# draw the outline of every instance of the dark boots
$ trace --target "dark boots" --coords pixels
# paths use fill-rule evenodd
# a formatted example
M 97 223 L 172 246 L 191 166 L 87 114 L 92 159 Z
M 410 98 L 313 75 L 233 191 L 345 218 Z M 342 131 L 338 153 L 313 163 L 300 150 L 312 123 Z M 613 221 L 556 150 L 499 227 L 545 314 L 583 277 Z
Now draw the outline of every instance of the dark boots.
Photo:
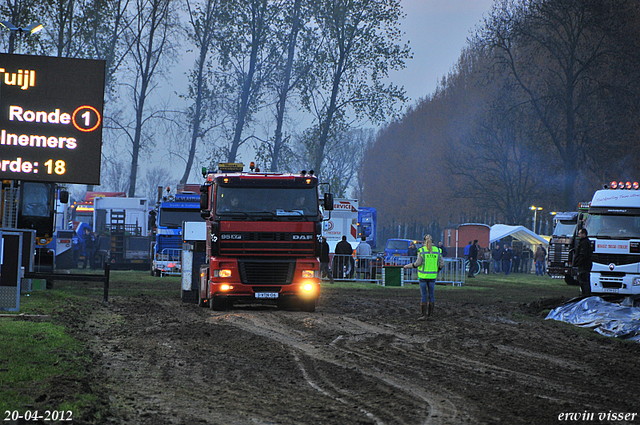
M 419 318 L 416 320 L 425 320 L 433 315 L 434 305 L 434 303 L 430 302 L 426 303 L 421 303 L 421 314 Z
M 425 302 L 421 303 L 421 314 L 419 318 L 416 320 L 425 320 L 427 316 L 427 303 L 423 303 Z

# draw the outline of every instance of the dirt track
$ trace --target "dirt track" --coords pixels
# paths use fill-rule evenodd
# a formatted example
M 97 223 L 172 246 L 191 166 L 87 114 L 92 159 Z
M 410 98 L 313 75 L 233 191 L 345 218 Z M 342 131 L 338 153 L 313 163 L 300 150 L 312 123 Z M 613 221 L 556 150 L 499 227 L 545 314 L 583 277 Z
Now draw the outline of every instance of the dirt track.
M 640 413 L 637 390 L 640 379 L 640 345 L 615 341 L 540 318 L 541 306 L 499 303 L 483 305 L 474 300 L 448 299 L 444 293 L 438 298 L 434 320 L 417 322 L 418 292 L 409 290 L 366 291 L 326 286 L 316 312 L 281 311 L 261 306 L 236 307 L 222 313 L 180 302 L 180 298 L 112 297 L 109 307 L 97 307 L 86 322 L 79 323 L 78 332 L 91 343 L 95 357 L 92 387 L 105 398 L 106 423 L 157 424 L 458 424 L 462 423 L 555 424 L 562 413 L 605 412 Z

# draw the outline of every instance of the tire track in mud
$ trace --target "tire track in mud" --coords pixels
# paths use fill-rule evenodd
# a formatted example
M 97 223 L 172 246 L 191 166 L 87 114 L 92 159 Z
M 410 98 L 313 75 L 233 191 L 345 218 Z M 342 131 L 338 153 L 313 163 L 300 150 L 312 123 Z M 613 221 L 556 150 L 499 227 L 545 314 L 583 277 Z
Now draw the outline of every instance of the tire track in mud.
M 245 310 L 214 314 L 208 320 L 232 325 L 251 333 L 277 341 L 292 350 L 305 379 L 314 389 L 340 402 L 356 405 L 361 412 L 377 423 L 416 423 L 416 417 L 407 417 L 406 408 L 424 412 L 417 423 L 432 424 L 458 423 L 472 421 L 469 412 L 465 409 L 463 400 L 453 394 L 427 389 L 415 383 L 421 372 L 414 367 L 404 365 L 399 361 L 392 361 L 370 355 L 368 347 L 355 347 L 339 346 L 346 341 L 368 341 L 380 335 L 396 337 L 394 331 L 372 325 L 350 318 L 327 315 L 318 316 L 286 312 L 254 312 Z M 365 391 L 362 385 L 354 391 L 350 383 L 322 372 L 324 368 L 314 366 L 318 361 L 337 366 L 337 373 L 355 373 L 362 376 L 372 386 L 382 387 L 387 396 L 394 396 L 411 405 L 399 409 L 396 404 L 385 409 L 383 400 L 371 399 L 360 392 Z M 418 359 L 416 353 L 409 354 Z
M 443 349 L 433 348 L 431 343 L 434 337 L 412 336 L 397 332 L 388 326 L 380 327 L 347 317 L 340 319 L 349 322 L 356 328 L 360 328 L 373 335 L 378 330 L 390 340 L 386 347 L 392 347 L 420 364 L 427 362 L 437 367 L 432 368 L 434 374 L 442 376 L 463 374 L 467 377 L 476 376 L 478 381 L 487 380 L 509 384 L 516 381 L 521 389 L 527 388 L 523 395 L 560 401 L 549 394 L 562 394 L 562 402 L 584 403 L 584 391 L 574 394 L 574 399 L 567 398 L 567 383 L 561 379 L 550 380 L 549 375 L 536 374 L 516 368 L 506 367 L 473 358 L 473 353 L 466 353 L 447 347 Z M 534 364 L 552 366 L 563 373 L 580 371 L 585 373 L 585 367 L 577 362 L 550 356 L 520 348 L 510 347 L 500 344 L 490 344 L 495 352 L 514 358 L 518 356 L 521 360 L 520 367 L 531 359 Z M 381 362 L 382 360 L 373 358 L 357 339 L 339 337 L 333 343 L 337 348 L 356 353 L 364 360 L 372 362 Z M 420 369 L 402 362 L 383 360 L 388 367 L 412 369 L 418 373 Z M 370 338 L 373 343 L 380 338 Z M 511 367 L 519 363 L 510 362 Z
M 223 321 L 249 332 L 276 340 L 310 358 L 357 370 L 362 374 L 411 395 L 412 399 L 424 401 L 429 408 L 423 423 L 446 423 L 461 422 L 475 415 L 465 402 L 456 390 L 448 391 L 448 381 L 453 377 L 461 377 L 480 392 L 511 388 L 517 384 L 519 396 L 562 403 L 584 404 L 584 388 L 572 388 L 564 378 L 576 373 L 589 374 L 595 373 L 580 362 L 522 348 L 500 344 L 496 341 L 490 344 L 493 355 L 484 360 L 482 352 L 459 349 L 455 346 L 437 346 L 438 335 L 410 335 L 397 331 L 395 326 L 384 323 L 376 325 L 345 316 L 326 313 L 311 315 L 288 312 L 257 312 L 239 310 L 212 317 L 212 321 Z M 325 389 L 331 386 L 331 378 L 319 376 L 314 383 Z M 403 422 L 392 418 L 392 412 L 379 412 L 373 409 L 374 413 L 395 423 Z M 536 364 L 537 368 L 521 367 L 527 363 Z M 423 364 L 431 364 L 427 374 L 423 369 Z M 499 361 L 499 356 L 511 358 L 509 361 Z M 506 397 L 513 399 L 513 393 L 505 392 Z M 415 385 L 418 376 L 423 385 Z M 314 370 L 312 365 L 305 370 Z
M 322 394 L 327 397 L 328 397 L 347 405 L 352 403 L 344 398 L 345 397 L 336 396 L 330 392 L 320 387 L 310 376 L 303 364 L 299 356 L 294 351 L 294 358 L 303 375 L 304 378 L 311 387 Z M 370 419 L 374 420 L 377 425 L 383 425 L 384 423 L 378 418 L 373 414 L 369 412 L 361 407 L 357 408 Z M 335 386 L 331 386 L 335 389 Z M 340 392 L 344 392 L 339 390 L 338 390 Z

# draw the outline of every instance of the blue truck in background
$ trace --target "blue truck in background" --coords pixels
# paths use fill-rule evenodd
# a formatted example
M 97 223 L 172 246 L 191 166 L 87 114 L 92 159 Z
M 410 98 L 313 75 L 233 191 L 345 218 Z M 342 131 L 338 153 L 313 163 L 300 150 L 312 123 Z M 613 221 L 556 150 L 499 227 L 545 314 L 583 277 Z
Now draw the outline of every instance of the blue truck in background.
M 366 242 L 374 249 L 376 248 L 377 238 L 377 210 L 372 207 L 358 207 L 358 237 L 360 240 L 362 236 L 366 236 Z
M 165 196 L 158 204 L 156 212 L 156 219 L 155 240 L 152 244 L 152 259 L 151 275 L 159 277 L 163 275 L 180 275 L 182 270 L 181 263 L 181 256 L 183 240 L 182 231 L 183 222 L 205 221 L 200 214 L 200 194 L 192 192 L 180 192 L 172 196 Z

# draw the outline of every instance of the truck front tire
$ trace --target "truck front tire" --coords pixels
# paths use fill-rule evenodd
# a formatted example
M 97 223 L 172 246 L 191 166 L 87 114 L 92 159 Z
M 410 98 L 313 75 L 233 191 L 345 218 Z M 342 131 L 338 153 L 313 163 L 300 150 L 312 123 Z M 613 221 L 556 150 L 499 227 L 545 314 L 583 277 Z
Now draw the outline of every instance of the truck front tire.
M 210 309 L 216 311 L 223 311 L 228 309 L 229 304 L 226 299 L 221 298 L 213 296 L 213 297 L 209 299 Z
M 315 298 L 311 299 L 301 299 L 300 302 L 300 309 L 301 311 L 310 312 L 315 312 L 316 304 L 317 300 L 318 299 Z
M 566 284 L 572 286 L 578 286 L 579 284 L 579 282 L 571 276 L 569 275 L 570 276 L 565 276 L 564 279 Z

